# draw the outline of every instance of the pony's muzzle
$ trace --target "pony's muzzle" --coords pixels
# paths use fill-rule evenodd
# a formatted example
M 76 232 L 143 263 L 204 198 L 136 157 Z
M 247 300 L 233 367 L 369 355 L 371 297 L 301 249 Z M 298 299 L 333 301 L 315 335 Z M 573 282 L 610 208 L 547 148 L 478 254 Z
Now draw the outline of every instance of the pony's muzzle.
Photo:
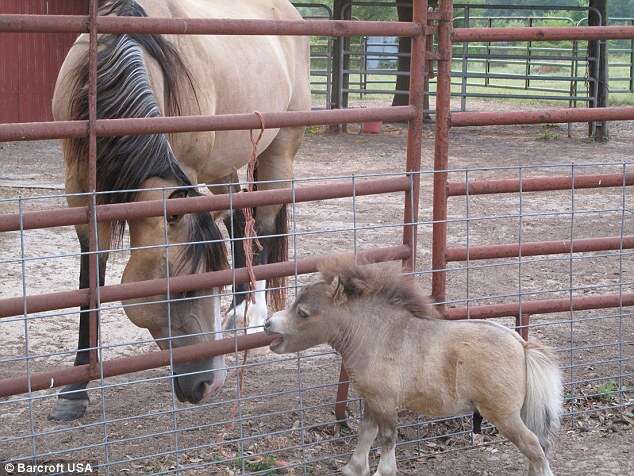
M 214 395 L 224 384 L 227 372 L 224 366 L 224 361 L 218 362 L 218 358 L 213 358 L 200 361 L 174 365 L 174 392 L 179 401 L 195 404 L 199 403 Z

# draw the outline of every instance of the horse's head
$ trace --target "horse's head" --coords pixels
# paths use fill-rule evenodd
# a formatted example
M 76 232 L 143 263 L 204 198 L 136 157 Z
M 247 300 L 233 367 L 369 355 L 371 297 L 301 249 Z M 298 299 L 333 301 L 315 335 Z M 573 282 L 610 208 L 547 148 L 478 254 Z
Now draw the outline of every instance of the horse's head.
M 221 269 L 226 266 L 225 250 L 221 235 L 212 218 L 210 213 L 192 213 L 190 214 L 144 218 L 129 222 L 131 254 L 122 277 L 122 283 L 164 278 Z M 168 349 L 170 345 L 177 347 L 210 341 L 221 337 L 220 299 L 218 288 L 187 293 L 170 293 L 169 302 L 166 295 L 124 301 L 126 314 L 133 323 L 140 327 L 148 329 L 161 349 Z M 226 376 L 224 357 L 219 356 L 187 363 L 174 365 L 174 389 L 179 400 L 197 403 L 215 393 L 224 383 Z M 178 184 L 163 179 L 151 178 L 143 182 L 143 190 L 136 195 L 135 201 L 158 200 L 183 197 L 197 193 L 191 190 L 179 189 L 165 190 Z

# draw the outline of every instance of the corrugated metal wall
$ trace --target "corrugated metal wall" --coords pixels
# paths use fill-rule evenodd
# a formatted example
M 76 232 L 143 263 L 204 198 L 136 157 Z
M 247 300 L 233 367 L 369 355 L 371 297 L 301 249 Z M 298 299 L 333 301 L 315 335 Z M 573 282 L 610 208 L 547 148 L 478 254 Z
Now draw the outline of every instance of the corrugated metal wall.
M 0 36 L 0 123 L 15 122 L 25 122 L 51 120 L 51 99 L 58 72 L 68 50 L 76 38 L 76 34 L 52 34 L 30 33 L 25 34 L 3 33 Z M 0 14 L 61 14 L 70 15 L 87 14 L 88 4 L 85 0 L 0 0 Z

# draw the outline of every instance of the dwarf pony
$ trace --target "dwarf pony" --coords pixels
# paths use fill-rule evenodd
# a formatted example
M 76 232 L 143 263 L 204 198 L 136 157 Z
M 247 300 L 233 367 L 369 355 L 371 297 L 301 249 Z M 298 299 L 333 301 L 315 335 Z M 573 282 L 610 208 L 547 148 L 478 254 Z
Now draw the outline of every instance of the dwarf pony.
M 260 112 L 306 111 L 311 107 L 309 80 L 309 45 L 306 37 L 180 35 L 131 34 L 99 35 L 97 62 L 97 118 L 104 119 L 234 114 Z M 207 183 L 213 193 L 239 192 L 237 170 L 247 164 L 253 148 L 247 130 L 191 133 L 130 135 L 97 138 L 97 204 L 125 203 L 200 195 L 194 184 Z M 132 250 L 123 275 L 124 283 L 218 270 L 227 266 L 225 244 L 210 212 L 136 219 L 127 222 Z M 148 297 L 124 302 L 127 318 L 140 327 L 148 329 L 161 348 L 176 347 L 213 340 L 222 336 L 218 289 L 206 289 L 178 295 Z M 130 17 L 263 19 L 301 21 L 301 16 L 288 0 L 100 0 L 100 16 Z M 88 120 L 88 35 L 80 35 L 68 54 L 58 76 L 53 99 L 53 113 L 56 120 Z M 292 164 L 303 137 L 303 127 L 266 130 L 258 144 L 256 172 L 259 190 L 286 187 L 292 175 Z M 227 373 L 222 356 L 174 365 L 174 390 L 179 400 L 197 404 L 222 387 Z M 256 208 L 256 227 L 262 248 L 254 260 L 256 265 L 285 260 L 286 208 L 278 205 Z M 88 140 L 80 138 L 63 141 L 69 207 L 85 207 L 88 203 Z M 72 420 L 83 416 L 88 403 L 87 382 L 65 387 L 50 417 L 55 420 Z M 99 285 L 104 284 L 109 249 L 116 248 L 126 222 L 99 222 Z M 240 209 L 226 215 L 226 224 L 236 244 L 232 254 L 234 268 L 245 267 L 242 240 L 245 219 Z M 76 229 L 81 249 L 80 288 L 89 287 L 89 226 L 80 224 Z M 88 363 L 89 331 L 88 306 L 80 308 L 79 342 L 75 365 Z M 267 312 L 262 283 L 257 284 L 256 304 L 249 307 L 250 325 L 263 325 Z M 238 285 L 233 315 L 243 317 L 245 285 Z
M 401 275 L 398 268 L 388 265 L 356 265 L 351 258 L 336 258 L 320 266 L 321 280 L 304 288 L 290 308 L 274 314 L 265 325 L 266 333 L 280 335 L 269 345 L 272 351 L 280 354 L 300 351 L 327 342 L 341 355 L 354 387 L 366 402 L 366 409 L 360 428 L 358 444 L 350 461 L 343 469 L 344 475 L 369 475 L 369 450 L 378 433 L 381 449 L 381 457 L 375 476 L 397 475 L 395 453 L 398 409 L 408 409 L 433 417 L 449 416 L 476 410 L 496 426 L 529 459 L 529 475 L 547 476 L 552 474 L 546 455 L 559 424 L 562 386 L 559 366 L 548 348 L 533 342 L 526 342 L 515 332 L 501 325 L 484 321 L 446 321 L 439 318 L 427 299 L 416 290 L 412 282 Z

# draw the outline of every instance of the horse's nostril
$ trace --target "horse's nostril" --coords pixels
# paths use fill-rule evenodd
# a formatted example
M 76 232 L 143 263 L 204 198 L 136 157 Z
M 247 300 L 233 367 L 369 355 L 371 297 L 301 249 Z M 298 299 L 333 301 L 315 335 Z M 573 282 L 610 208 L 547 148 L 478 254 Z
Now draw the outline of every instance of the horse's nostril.
M 192 397 L 191 401 L 192 403 L 196 403 L 200 402 L 203 398 L 204 397 L 207 386 L 207 385 L 211 384 L 211 382 L 205 381 L 201 381 L 194 386 L 192 390 Z

